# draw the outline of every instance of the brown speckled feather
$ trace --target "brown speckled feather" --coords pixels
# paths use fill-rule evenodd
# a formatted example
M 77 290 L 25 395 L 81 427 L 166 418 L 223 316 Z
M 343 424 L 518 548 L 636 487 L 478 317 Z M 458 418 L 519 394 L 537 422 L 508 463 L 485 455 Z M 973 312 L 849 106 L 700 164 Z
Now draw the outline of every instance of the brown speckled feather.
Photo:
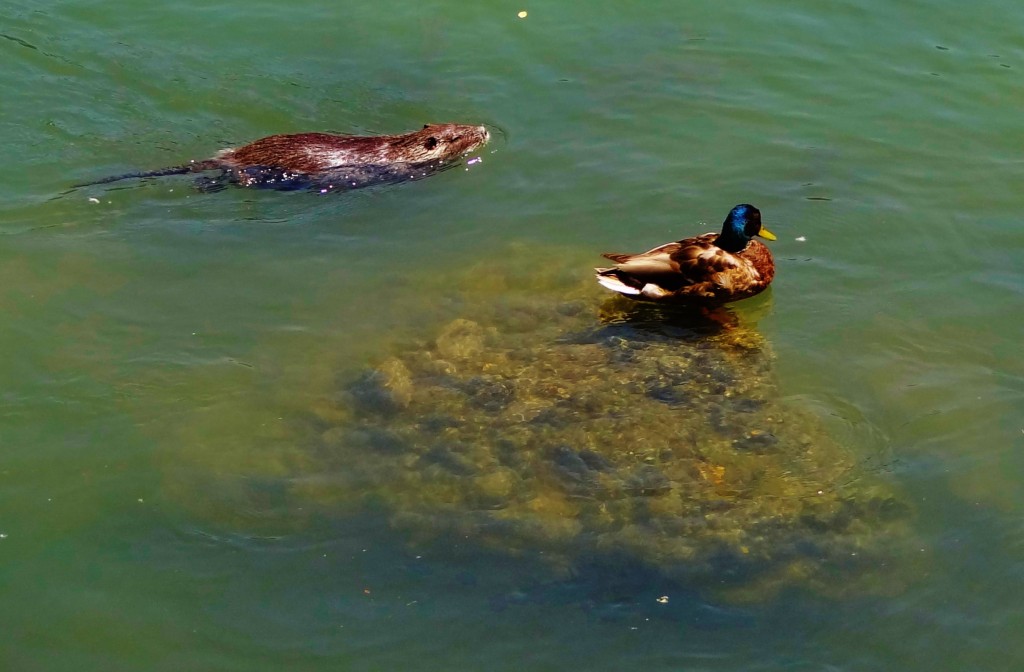
M 730 253 L 713 244 L 719 234 L 708 233 L 703 235 L 663 245 L 641 254 L 603 254 L 617 264 L 613 267 L 596 269 L 599 281 L 607 287 L 633 298 L 712 304 L 724 303 L 750 297 L 764 290 L 774 278 L 774 264 L 771 253 L 766 246 L 752 239 L 741 252 Z

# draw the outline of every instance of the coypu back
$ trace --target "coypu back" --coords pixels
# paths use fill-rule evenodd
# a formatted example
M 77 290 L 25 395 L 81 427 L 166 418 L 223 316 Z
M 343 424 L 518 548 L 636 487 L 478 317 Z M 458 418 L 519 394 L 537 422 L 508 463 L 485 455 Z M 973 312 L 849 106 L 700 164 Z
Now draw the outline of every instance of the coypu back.
M 290 134 L 270 136 L 233 150 L 224 150 L 215 159 L 232 168 L 243 168 L 257 166 L 278 168 L 295 173 L 311 174 L 346 166 L 387 166 L 398 163 L 418 165 L 452 161 L 487 142 L 489 135 L 485 127 L 453 124 L 426 125 L 418 131 L 401 135 L 359 136 L 312 133 Z
M 249 187 L 261 187 L 286 190 L 316 188 L 323 192 L 394 183 L 421 178 L 450 167 L 461 157 L 489 142 L 489 133 L 484 126 L 456 124 L 428 124 L 418 131 L 395 135 L 367 136 L 309 133 L 271 135 L 238 148 L 222 150 L 210 159 L 153 171 L 123 174 L 75 186 L 103 184 L 125 179 L 193 173 L 220 169 L 221 176 L 199 178 L 196 186 L 205 191 L 219 190 L 229 183 Z

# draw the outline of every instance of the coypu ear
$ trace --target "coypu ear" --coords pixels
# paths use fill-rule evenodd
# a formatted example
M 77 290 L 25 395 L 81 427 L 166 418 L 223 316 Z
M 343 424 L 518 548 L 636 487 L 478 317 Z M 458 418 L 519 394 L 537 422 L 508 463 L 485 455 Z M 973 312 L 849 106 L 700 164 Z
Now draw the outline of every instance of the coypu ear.
M 438 141 L 436 137 L 430 136 L 424 143 L 424 147 L 428 150 L 434 149 L 438 145 Z
M 423 129 L 425 129 L 429 128 L 429 124 L 424 124 L 423 127 Z

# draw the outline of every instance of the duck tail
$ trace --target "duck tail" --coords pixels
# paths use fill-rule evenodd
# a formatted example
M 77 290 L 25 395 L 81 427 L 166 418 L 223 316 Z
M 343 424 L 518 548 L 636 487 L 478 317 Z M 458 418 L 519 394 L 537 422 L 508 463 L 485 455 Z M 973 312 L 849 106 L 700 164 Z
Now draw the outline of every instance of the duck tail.
M 638 255 L 631 254 L 615 253 L 602 253 L 601 257 L 602 256 L 617 263 L 623 263 Z M 599 270 L 610 270 L 608 269 L 596 269 Z
M 633 296 L 637 296 L 641 294 L 641 289 L 625 284 L 620 277 L 621 274 L 618 268 L 610 267 L 612 268 L 595 268 L 596 276 L 598 283 L 610 290 L 626 295 Z

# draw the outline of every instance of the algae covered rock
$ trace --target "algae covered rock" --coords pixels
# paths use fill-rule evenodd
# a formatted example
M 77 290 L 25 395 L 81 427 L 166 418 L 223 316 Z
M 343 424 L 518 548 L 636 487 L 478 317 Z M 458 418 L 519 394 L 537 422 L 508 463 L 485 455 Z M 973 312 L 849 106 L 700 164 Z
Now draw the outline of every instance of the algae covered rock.
M 337 345 L 319 337 L 263 359 L 290 373 L 295 361 L 310 362 L 300 376 L 257 378 L 253 369 L 235 369 L 215 404 L 179 422 L 163 455 L 164 493 L 191 514 L 228 528 L 273 536 L 344 518 L 368 522 L 376 531 L 381 520 L 408 543 L 449 553 L 481 551 L 545 560 L 556 574 L 581 567 L 641 568 L 641 572 L 727 592 L 734 599 L 760 600 L 784 588 L 801 588 L 836 595 L 898 589 L 910 579 L 907 546 L 913 541 L 911 508 L 892 480 L 867 469 L 866 448 L 837 441 L 822 411 L 782 397 L 773 374 L 773 359 L 766 338 L 728 311 L 706 316 L 606 297 L 571 257 L 538 264 L 535 248 L 480 262 L 463 275 L 431 272 L 407 284 L 418 289 L 396 297 L 408 301 L 410 329 L 400 334 L 382 330 L 371 365 L 363 353 L 330 359 Z M 746 318 L 769 305 L 770 291 L 739 309 Z M 216 381 L 201 379 L 195 385 L 206 396 Z M 432 311 L 414 312 L 428 302 Z
M 350 497 L 385 510 L 393 526 L 418 542 L 455 538 L 510 553 L 541 554 L 563 567 L 594 558 L 627 558 L 676 578 L 710 578 L 739 594 L 765 594 L 792 584 L 840 593 L 850 577 L 871 571 L 893 540 L 906 532 L 910 508 L 891 486 L 860 472 L 856 454 L 834 441 L 816 416 L 781 401 L 771 374 L 771 357 L 763 337 L 751 329 L 659 313 L 619 301 L 578 300 L 554 302 L 525 293 L 493 302 L 442 326 L 433 339 L 399 352 L 345 385 L 335 401 L 340 411 L 314 417 L 324 471 L 342 473 Z M 298 488 L 294 494 L 306 501 L 335 502 L 331 490 Z
M 378 413 L 390 415 L 408 407 L 412 397 L 412 384 L 409 371 L 400 359 L 389 359 L 374 370 L 368 371 L 351 386 L 351 399 L 354 406 L 367 413 Z

